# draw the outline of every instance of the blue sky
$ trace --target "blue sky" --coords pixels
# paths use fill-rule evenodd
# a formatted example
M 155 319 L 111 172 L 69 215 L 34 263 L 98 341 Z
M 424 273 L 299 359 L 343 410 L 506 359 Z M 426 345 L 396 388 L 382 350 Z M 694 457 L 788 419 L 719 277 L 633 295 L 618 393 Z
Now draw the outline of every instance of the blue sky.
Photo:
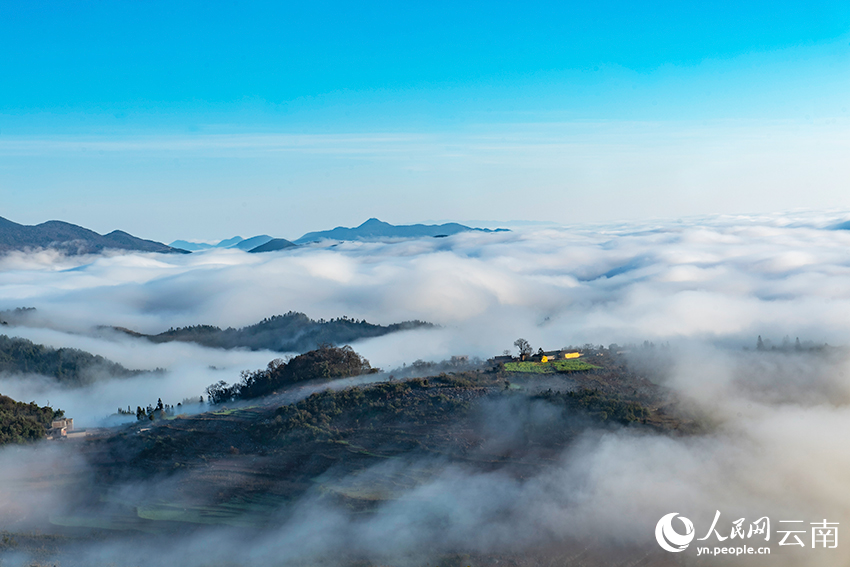
M 263 233 L 295 238 L 305 231 L 379 216 L 393 222 L 450 219 L 606 220 L 619 218 L 755 211 L 797 207 L 850 207 L 847 155 L 850 112 L 850 3 L 844 2 L 600 2 L 594 3 L 400 2 L 8 2 L 0 5 L 0 179 L 5 217 L 30 224 L 57 217 L 104 231 L 119 227 L 152 239 L 213 238 Z

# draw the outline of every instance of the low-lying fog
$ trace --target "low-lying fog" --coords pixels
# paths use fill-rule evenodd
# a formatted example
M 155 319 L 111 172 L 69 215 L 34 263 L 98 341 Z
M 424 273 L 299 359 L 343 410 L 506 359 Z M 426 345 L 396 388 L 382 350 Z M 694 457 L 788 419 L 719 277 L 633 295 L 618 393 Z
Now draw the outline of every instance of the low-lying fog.
M 773 520 L 835 521 L 850 530 L 850 444 L 850 363 L 841 350 L 824 357 L 808 353 L 743 356 L 743 346 L 753 350 L 758 335 L 777 344 L 785 337 L 829 345 L 850 345 L 850 232 L 826 228 L 846 219 L 839 215 L 729 217 L 613 226 L 587 226 L 380 243 L 346 243 L 265 254 L 220 250 L 183 256 L 144 255 L 62 258 L 49 253 L 10 255 L 0 260 L 0 308 L 37 307 L 37 327 L 3 327 L 2 332 L 56 347 L 69 346 L 102 355 L 133 369 L 166 368 L 165 374 L 102 382 L 81 390 L 63 390 L 31 377 L 4 376 L 0 381 L 0 393 L 64 408 L 76 419 L 92 424 L 116 409 L 201 395 L 205 386 L 220 379 L 235 382 L 241 369 L 262 367 L 281 353 L 213 350 L 185 343 L 156 344 L 92 331 L 98 325 L 115 325 L 152 333 L 183 325 L 243 326 L 292 309 L 317 319 L 345 315 L 383 325 L 418 318 L 441 326 L 365 340 L 353 346 L 376 366 L 388 369 L 417 359 L 442 360 L 456 354 L 489 358 L 509 348 L 518 336 L 546 349 L 588 343 L 670 342 L 673 361 L 664 382 L 711 417 L 717 427 L 711 434 L 691 437 L 612 432 L 590 435 L 562 457 L 562 464 L 521 481 L 496 473 L 473 473 L 456 466 L 370 518 L 353 520 L 342 512 L 307 502 L 299 518 L 252 545 L 251 564 L 312 557 L 354 547 L 375 558 L 429 552 L 463 542 L 470 550 L 517 550 L 575 538 L 620 545 L 655 546 L 654 527 L 661 515 L 675 511 L 691 519 L 702 538 L 717 510 L 723 512 L 718 526 L 728 533 L 732 520 L 768 516 Z M 181 542 L 165 552 L 159 564 L 202 565 L 201 550 L 240 562 L 243 549 L 226 532 Z M 777 548 L 773 531 L 771 565 L 840 565 L 850 560 L 850 545 L 827 550 Z M 0 450 L 0 470 L 12 476 L 28 465 L 37 466 L 39 448 Z M 37 496 L 4 493 L 0 484 L 0 525 L 23 499 Z M 90 553 L 100 561 L 116 561 L 131 548 L 102 546 Z

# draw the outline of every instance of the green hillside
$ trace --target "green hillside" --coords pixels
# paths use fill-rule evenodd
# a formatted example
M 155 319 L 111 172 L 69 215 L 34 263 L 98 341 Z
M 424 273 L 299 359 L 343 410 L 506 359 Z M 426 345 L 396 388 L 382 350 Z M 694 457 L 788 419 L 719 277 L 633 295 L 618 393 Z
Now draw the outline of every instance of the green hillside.
M 91 383 L 103 377 L 121 377 L 139 374 L 103 357 L 80 350 L 69 348 L 54 348 L 36 344 L 29 340 L 21 338 L 11 338 L 5 335 L 0 335 L 0 372 L 31 374 L 38 374 L 55 378 L 58 382 L 71 386 L 79 386 Z
M 11 443 L 29 443 L 44 438 L 54 417 L 61 417 L 61 411 L 55 411 L 49 407 L 40 407 L 34 403 L 26 403 L 18 402 L 0 393 L 0 445 Z

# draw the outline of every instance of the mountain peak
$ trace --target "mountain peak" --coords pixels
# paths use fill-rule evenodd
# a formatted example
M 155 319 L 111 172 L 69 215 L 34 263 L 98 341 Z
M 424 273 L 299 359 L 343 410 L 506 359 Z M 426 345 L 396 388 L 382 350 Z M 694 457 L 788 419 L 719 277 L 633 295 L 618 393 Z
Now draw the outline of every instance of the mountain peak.
M 241 236 L 235 236 L 230 238 L 222 240 L 213 246 L 219 248 L 228 248 L 237 245 L 244 240 Z
M 383 227 L 393 226 L 392 225 L 373 217 L 367 220 L 361 224 L 358 228 Z

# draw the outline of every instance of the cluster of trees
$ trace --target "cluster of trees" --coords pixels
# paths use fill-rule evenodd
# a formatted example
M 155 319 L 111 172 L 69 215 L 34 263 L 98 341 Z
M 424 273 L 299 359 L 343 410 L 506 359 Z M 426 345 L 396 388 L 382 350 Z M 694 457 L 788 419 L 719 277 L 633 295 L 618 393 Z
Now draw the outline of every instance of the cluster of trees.
M 322 344 L 346 344 L 360 339 L 380 336 L 398 331 L 422 327 L 433 327 L 430 323 L 416 320 L 383 326 L 345 317 L 328 320 L 313 320 L 302 313 L 289 311 L 288 313 L 267 318 L 257 324 L 237 329 L 232 328 L 222 329 L 216 326 L 200 325 L 171 329 L 157 335 L 142 335 L 154 342 L 182 341 L 193 342 L 206 346 L 220 348 L 248 348 L 252 350 L 271 350 L 280 352 L 303 351 L 313 349 Z
M 769 339 L 763 340 L 760 334 L 757 339 L 756 346 L 757 351 L 807 351 L 820 351 L 828 348 L 828 344 L 817 344 L 811 341 L 802 342 L 797 337 L 792 344 L 789 336 L 786 335 L 783 339 L 780 346 L 774 345 Z
M 155 405 L 149 405 L 145 408 L 138 406 L 134 413 L 129 405 L 126 410 L 120 408 L 116 411 L 118 415 L 130 416 L 135 415 L 136 419 L 140 421 L 145 420 L 153 420 L 179 414 L 184 404 L 192 403 L 197 404 L 203 404 L 203 397 L 187 399 L 175 406 L 163 403 L 160 397 Z
M 5 335 L 0 335 L 0 372 L 21 373 L 31 373 L 49 376 L 66 385 L 79 386 L 94 382 L 100 375 L 122 377 L 136 374 L 140 371 L 133 371 L 100 356 L 76 349 L 47 347 L 22 338 L 11 338 Z
M 32 307 L 23 307 L 25 308 L 18 307 L 18 308 L 0 311 L 0 325 L 10 325 L 8 324 L 16 325 L 25 323 L 25 321 L 36 313 L 36 309 Z
M 224 380 L 210 386 L 205 390 L 212 405 L 240 399 L 253 399 L 274 393 L 278 389 L 294 383 L 316 380 L 325 380 L 349 377 L 378 372 L 370 366 L 369 361 L 357 354 L 350 346 L 336 347 L 324 343 L 318 348 L 295 357 L 287 362 L 281 359 L 276 359 L 270 362 L 267 367 L 253 372 L 243 371 L 239 382 L 229 386 Z
M 48 406 L 40 407 L 33 402 L 28 404 L 16 401 L 4 395 L 0 395 L 0 445 L 10 443 L 28 443 L 44 438 L 51 425 L 52 420 L 64 416 L 63 410 L 55 410 Z

